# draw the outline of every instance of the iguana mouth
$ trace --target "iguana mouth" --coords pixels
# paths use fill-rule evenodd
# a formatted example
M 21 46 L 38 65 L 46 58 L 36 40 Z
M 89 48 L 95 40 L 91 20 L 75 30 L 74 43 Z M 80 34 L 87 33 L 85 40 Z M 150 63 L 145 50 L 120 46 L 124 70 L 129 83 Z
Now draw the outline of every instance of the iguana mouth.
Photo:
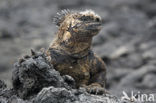
M 88 27 L 87 25 L 86 30 L 97 31 L 98 31 L 102 28 L 102 24 L 98 22 L 93 22 L 95 23 L 88 23 Z

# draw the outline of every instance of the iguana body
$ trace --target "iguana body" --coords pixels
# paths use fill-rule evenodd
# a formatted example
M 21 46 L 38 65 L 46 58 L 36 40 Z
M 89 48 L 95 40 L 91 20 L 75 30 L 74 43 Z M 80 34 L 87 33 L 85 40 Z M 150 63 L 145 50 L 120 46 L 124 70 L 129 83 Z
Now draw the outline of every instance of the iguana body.
M 76 83 L 76 87 L 84 87 L 91 92 L 95 92 L 97 93 L 104 90 L 106 79 L 106 67 L 104 63 L 100 58 L 95 55 L 91 49 L 91 45 L 93 36 L 97 35 L 101 28 L 101 18 L 92 11 L 88 10 L 87 10 L 83 12 L 70 12 L 65 10 L 60 13 L 57 14 L 59 15 L 55 18 L 55 22 L 59 27 L 59 31 L 58 29 L 57 35 L 55 39 L 50 46 L 47 52 L 48 57 L 50 62 L 53 64 L 55 69 L 59 71 L 62 75 L 69 75 L 73 77 L 75 79 Z

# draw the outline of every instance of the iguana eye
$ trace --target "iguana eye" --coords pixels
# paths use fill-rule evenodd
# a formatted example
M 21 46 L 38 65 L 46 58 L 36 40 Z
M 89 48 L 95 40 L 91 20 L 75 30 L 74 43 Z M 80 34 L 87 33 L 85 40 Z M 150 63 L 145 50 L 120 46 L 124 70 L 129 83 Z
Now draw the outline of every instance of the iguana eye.
M 81 16 L 83 17 L 79 18 L 81 21 L 86 21 L 87 20 L 86 16 Z
M 92 17 L 83 15 L 83 16 L 79 18 L 81 21 L 92 21 L 94 19 Z

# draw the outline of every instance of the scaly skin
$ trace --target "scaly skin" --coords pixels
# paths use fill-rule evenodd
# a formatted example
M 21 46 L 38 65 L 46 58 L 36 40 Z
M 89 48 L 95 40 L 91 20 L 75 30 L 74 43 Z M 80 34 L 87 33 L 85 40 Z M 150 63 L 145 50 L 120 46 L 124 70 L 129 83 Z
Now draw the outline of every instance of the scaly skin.
M 91 10 L 87 10 L 82 12 L 73 12 L 65 11 L 65 10 L 60 13 L 58 13 L 60 17 L 56 17 L 55 20 L 56 23 L 59 27 L 56 38 L 55 39 L 52 43 L 47 51 L 48 58 L 51 63 L 53 64 L 55 69 L 59 71 L 62 75 L 69 75 L 73 77 L 75 79 L 76 83 L 76 87 L 82 87 L 86 88 L 87 91 L 94 94 L 102 94 L 105 92 L 106 74 L 106 68 L 105 64 L 102 59 L 96 56 L 91 49 L 91 45 L 93 36 L 97 35 L 98 33 L 101 29 L 101 18 Z

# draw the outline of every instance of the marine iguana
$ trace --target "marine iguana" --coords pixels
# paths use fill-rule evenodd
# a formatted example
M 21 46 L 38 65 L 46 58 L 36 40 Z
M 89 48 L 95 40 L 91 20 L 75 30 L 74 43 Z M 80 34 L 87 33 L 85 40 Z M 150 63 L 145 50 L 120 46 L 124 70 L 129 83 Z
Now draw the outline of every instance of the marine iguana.
M 55 69 L 60 72 L 61 75 L 69 75 L 71 76 L 75 79 L 77 88 L 82 87 L 86 88 L 87 91 L 94 94 L 102 94 L 105 92 L 106 74 L 106 66 L 102 59 L 95 55 L 93 51 L 91 49 L 91 45 L 93 37 L 98 34 L 102 27 L 102 22 L 101 17 L 91 10 L 81 11 L 77 11 L 62 10 L 62 11 L 57 13 L 57 15 L 54 19 L 54 21 L 58 27 L 58 31 L 56 37 L 52 43 L 47 51 L 48 59 L 54 66 Z

